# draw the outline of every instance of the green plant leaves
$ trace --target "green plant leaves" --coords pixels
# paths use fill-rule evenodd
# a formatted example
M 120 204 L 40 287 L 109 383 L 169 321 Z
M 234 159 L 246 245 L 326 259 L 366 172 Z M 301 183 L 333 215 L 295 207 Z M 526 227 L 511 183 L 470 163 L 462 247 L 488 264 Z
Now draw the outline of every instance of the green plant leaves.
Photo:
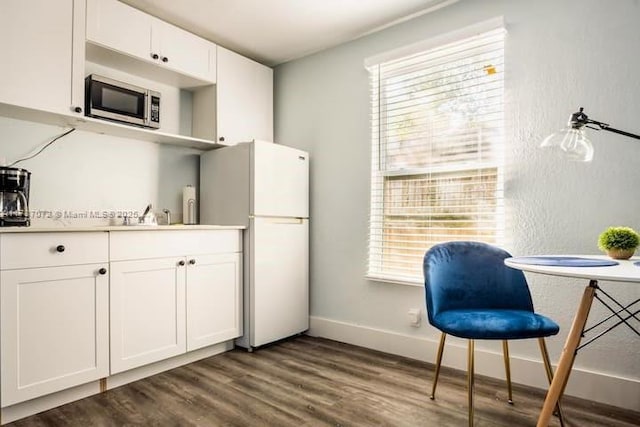
M 612 249 L 635 249 L 640 243 L 640 237 L 636 231 L 629 227 L 620 226 L 618 227 L 610 227 L 600 234 L 598 241 L 598 247 L 604 251 Z

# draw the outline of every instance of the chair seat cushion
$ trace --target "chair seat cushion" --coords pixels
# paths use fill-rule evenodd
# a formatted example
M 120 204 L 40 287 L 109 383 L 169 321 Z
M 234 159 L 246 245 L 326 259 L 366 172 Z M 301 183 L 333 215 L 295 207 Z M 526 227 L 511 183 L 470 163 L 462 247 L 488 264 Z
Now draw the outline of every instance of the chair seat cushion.
M 457 309 L 441 312 L 432 319 L 433 326 L 450 335 L 470 339 L 495 339 L 506 340 L 545 337 L 557 334 L 560 327 L 552 320 L 544 316 L 529 311 L 521 310 L 495 309 Z

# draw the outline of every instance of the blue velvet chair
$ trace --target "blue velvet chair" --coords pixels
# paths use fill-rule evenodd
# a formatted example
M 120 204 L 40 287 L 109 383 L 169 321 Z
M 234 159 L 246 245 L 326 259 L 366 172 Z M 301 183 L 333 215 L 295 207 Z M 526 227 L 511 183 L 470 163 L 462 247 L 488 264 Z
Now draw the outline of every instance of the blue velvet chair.
M 468 386 L 469 426 L 473 426 L 474 348 L 474 339 L 501 340 L 502 344 L 508 390 L 508 402 L 513 405 L 508 345 L 508 340 L 538 338 L 548 380 L 551 382 L 553 374 L 544 338 L 558 333 L 560 327 L 549 318 L 535 313 L 527 282 L 522 272 L 505 266 L 504 259 L 512 255 L 501 249 L 481 242 L 449 242 L 436 245 L 427 251 L 424 257 L 423 268 L 425 281 L 426 304 L 429 323 L 441 332 L 431 399 L 435 399 L 435 393 L 447 334 L 468 339 Z M 559 404 L 557 412 L 563 425 Z

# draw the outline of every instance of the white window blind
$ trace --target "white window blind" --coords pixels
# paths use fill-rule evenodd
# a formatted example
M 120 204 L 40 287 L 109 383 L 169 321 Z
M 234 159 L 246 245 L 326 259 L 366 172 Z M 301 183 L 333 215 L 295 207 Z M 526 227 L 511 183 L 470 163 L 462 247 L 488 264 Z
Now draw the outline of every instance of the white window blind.
M 433 245 L 444 241 L 470 240 L 501 244 L 504 232 L 503 195 L 503 144 L 504 110 L 503 87 L 504 65 L 504 28 L 487 32 L 404 57 L 369 66 L 371 87 L 372 171 L 368 277 L 391 281 L 422 283 L 422 255 Z

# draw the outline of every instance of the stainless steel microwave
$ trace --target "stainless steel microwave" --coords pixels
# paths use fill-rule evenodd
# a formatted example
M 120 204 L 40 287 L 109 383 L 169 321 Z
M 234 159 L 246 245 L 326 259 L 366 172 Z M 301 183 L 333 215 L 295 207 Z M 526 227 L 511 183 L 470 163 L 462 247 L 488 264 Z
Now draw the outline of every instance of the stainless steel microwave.
M 160 129 L 160 93 L 94 74 L 85 78 L 85 112 L 87 116 L 105 119 L 153 129 Z

